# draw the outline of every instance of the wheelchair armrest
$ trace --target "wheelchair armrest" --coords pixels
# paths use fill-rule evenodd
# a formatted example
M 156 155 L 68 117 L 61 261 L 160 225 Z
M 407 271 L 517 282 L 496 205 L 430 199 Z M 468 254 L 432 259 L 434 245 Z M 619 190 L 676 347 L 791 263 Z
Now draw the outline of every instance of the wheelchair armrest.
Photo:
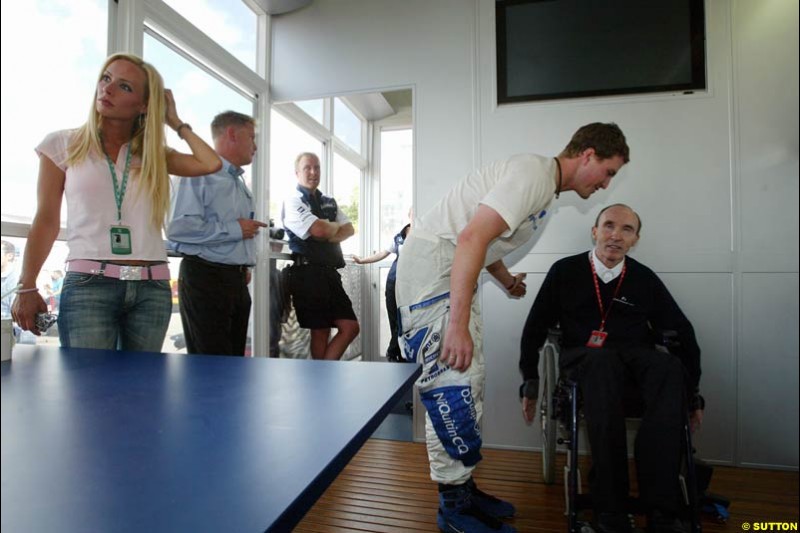
M 563 336 L 563 333 L 559 326 L 548 329 L 548 335 L 547 340 L 553 344 L 559 347 L 561 346 L 561 340 Z
M 666 329 L 668 330 L 653 330 L 654 336 L 657 340 L 655 348 L 660 351 L 674 355 L 682 359 L 681 349 L 682 347 L 676 330 Z M 698 390 L 687 383 L 687 396 L 689 403 L 689 412 L 694 411 L 698 409 L 705 410 L 705 401 L 702 395 L 700 395 Z

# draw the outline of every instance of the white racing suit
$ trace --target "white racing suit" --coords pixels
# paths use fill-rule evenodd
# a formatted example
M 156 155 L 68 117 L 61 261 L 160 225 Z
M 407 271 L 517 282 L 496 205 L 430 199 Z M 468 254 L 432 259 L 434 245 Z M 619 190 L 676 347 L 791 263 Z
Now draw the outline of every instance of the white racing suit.
M 455 247 L 451 242 L 421 230 L 413 229 L 400 256 L 396 293 L 398 302 L 400 345 L 404 358 L 423 364 L 423 372 L 416 384 L 426 411 L 426 440 L 432 480 L 446 484 L 460 484 L 466 482 L 480 459 L 481 437 L 479 425 L 481 421 L 485 372 L 482 348 L 481 320 L 477 297 L 473 296 L 469 327 L 474 346 L 471 366 L 464 372 L 456 371 L 438 360 L 450 315 L 449 276 Z

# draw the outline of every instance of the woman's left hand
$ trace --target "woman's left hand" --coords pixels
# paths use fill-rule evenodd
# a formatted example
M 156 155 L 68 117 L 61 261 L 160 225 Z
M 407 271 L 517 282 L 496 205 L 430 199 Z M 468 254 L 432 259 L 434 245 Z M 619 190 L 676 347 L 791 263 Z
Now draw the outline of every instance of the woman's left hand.
M 182 124 L 182 122 L 177 113 L 176 106 L 173 94 L 170 89 L 164 89 L 166 113 L 165 111 L 165 121 L 170 128 L 175 129 Z

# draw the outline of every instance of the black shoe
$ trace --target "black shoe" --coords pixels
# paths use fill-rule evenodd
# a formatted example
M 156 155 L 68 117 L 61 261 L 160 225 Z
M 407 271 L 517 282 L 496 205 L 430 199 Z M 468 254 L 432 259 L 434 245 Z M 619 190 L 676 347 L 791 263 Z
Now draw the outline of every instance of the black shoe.
M 658 510 L 653 510 L 648 516 L 648 533 L 691 533 L 691 528 L 689 523 L 683 519 L 672 514 L 662 512 Z
M 595 533 L 640 533 L 642 531 L 635 527 L 635 523 L 632 515 L 621 513 L 608 513 L 602 512 L 598 514 L 595 524 Z

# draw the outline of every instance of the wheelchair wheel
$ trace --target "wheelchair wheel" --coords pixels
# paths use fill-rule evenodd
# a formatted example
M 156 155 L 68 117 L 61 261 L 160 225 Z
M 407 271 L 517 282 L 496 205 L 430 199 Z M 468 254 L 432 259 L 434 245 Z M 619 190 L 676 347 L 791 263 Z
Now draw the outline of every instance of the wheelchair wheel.
M 555 466 L 557 422 L 554 418 L 554 396 L 556 383 L 555 350 L 551 344 L 546 344 L 542 351 L 543 362 L 542 367 L 542 393 L 539 405 L 542 434 L 542 457 L 543 463 L 542 476 L 545 484 L 553 484 L 555 480 Z

